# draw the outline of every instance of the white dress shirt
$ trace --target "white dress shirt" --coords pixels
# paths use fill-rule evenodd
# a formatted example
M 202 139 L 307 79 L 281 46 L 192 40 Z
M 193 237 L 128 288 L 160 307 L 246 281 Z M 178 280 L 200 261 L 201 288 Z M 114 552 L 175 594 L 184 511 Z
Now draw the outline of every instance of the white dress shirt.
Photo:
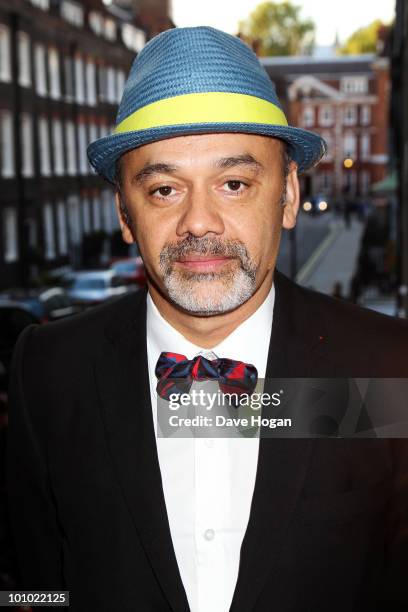
M 253 364 L 257 369 L 259 378 L 265 378 L 267 360 L 272 323 L 275 293 L 273 284 L 270 292 L 259 308 L 224 340 L 211 349 L 204 349 L 191 343 L 162 317 L 149 294 L 147 298 L 147 346 L 151 399 L 158 454 L 165 500 L 175 554 L 191 612 L 228 612 L 237 580 L 241 545 L 247 526 L 254 487 L 258 458 L 259 436 L 252 438 L 171 438 L 157 437 L 157 400 L 155 367 L 161 351 L 180 353 L 192 360 L 198 353 L 214 352 L 217 357 L 225 357 Z

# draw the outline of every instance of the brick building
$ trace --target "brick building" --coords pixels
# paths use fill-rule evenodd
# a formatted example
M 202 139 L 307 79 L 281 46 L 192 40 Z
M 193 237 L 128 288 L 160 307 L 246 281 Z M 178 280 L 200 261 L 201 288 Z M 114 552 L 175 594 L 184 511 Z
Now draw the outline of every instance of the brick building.
M 319 166 L 305 175 L 302 180 L 303 194 L 307 197 L 318 194 L 322 194 L 340 203 L 347 197 L 356 200 L 368 197 L 371 185 L 385 177 L 388 161 L 389 87 L 389 62 L 387 58 L 373 55 L 356 56 L 334 56 L 326 59 L 309 57 L 281 57 L 261 58 L 262 63 L 276 84 L 278 94 L 284 105 L 290 124 L 308 129 L 321 134 L 328 144 L 328 153 Z
M 109 257 L 118 229 L 111 186 L 93 173 L 86 157 L 86 147 L 89 142 L 111 132 L 125 80 L 132 61 L 145 42 L 145 33 L 133 24 L 125 12 L 105 5 L 101 0 L 12 0 L 0 0 L 0 289 L 33 281 L 40 270 L 68 265 L 81 266 L 101 247 Z

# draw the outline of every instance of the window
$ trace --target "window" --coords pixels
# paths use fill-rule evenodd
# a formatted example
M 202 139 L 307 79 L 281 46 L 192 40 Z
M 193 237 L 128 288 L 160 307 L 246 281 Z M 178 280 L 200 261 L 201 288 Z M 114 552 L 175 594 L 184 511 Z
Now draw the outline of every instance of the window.
M 31 3 L 35 6 L 43 10 L 49 10 L 49 0 L 31 0 Z
M 58 249 L 60 255 L 66 255 L 68 251 L 67 230 L 66 215 L 65 204 L 61 199 L 57 204 L 57 221 Z
M 51 259 L 55 258 L 55 240 L 54 233 L 53 216 L 53 212 L 52 207 L 50 203 L 46 203 L 43 207 L 43 216 L 44 232 L 45 254 L 46 259 Z
M 369 125 L 371 121 L 371 107 L 367 105 L 361 107 L 361 124 L 364 125 Z
M 87 145 L 87 141 L 86 126 L 83 120 L 78 123 L 78 136 L 79 158 L 79 167 L 81 174 L 87 174 L 89 170 L 88 165 L 87 152 L 86 154 Z
M 7 82 L 11 82 L 11 53 L 10 32 L 8 27 L 0 23 L 0 81 Z
M 82 200 L 83 223 L 83 227 L 84 233 L 89 233 L 91 230 L 91 217 L 90 202 L 88 197 L 84 197 Z
M 64 66 L 65 88 L 65 101 L 71 102 L 74 98 L 74 87 L 73 70 L 72 59 L 67 56 L 64 59 Z
M 32 82 L 31 75 L 31 61 L 30 38 L 28 34 L 24 32 L 20 31 L 18 34 L 18 81 L 20 86 L 26 87 L 30 87 Z
M 66 131 L 66 148 L 67 170 L 68 174 L 72 176 L 76 174 L 77 170 L 77 157 L 76 148 L 75 129 L 73 121 L 68 120 L 65 125 Z
M 95 122 L 91 122 L 89 125 L 89 143 L 91 143 L 98 139 L 98 128 Z M 89 162 L 88 160 L 88 167 L 91 172 L 96 173 L 96 172 Z
M 116 75 L 117 79 L 116 92 L 116 100 L 119 104 L 120 102 L 122 97 L 125 84 L 126 78 L 125 72 L 122 70 L 118 70 Z
M 122 25 L 122 39 L 125 45 L 131 50 L 137 52 L 141 51 L 145 44 L 146 40 L 144 31 L 140 29 L 135 27 L 131 23 L 126 23 Z
M 93 61 L 89 60 L 86 64 L 86 79 L 87 99 L 87 103 L 91 106 L 95 106 L 97 102 L 96 95 L 96 70 L 95 65 Z
M 108 40 L 113 42 L 116 40 L 117 36 L 117 31 L 116 24 L 114 20 L 108 18 L 108 19 L 105 20 L 105 36 Z
M 1 176 L 4 178 L 12 178 L 15 174 L 15 162 L 14 155 L 15 157 L 14 140 L 13 117 L 11 111 L 0 111 L 0 148 Z
M 7 262 L 12 262 L 18 260 L 18 247 L 17 224 L 17 214 L 15 208 L 5 208 L 3 212 L 3 228 L 4 232 L 3 236 L 4 252 L 4 260 Z
M 63 139 L 63 132 L 62 123 L 60 119 L 53 119 L 52 124 L 52 138 L 53 150 L 54 172 L 57 176 L 62 176 L 65 171 L 64 162 Z
M 74 245 L 78 245 L 81 240 L 80 208 L 79 196 L 70 196 L 67 203 L 68 205 L 68 219 L 70 234 L 71 243 Z
M 365 133 L 361 135 L 360 145 L 361 151 L 360 150 L 362 160 L 366 160 L 369 158 L 370 154 L 370 134 L 366 133 Z
M 74 60 L 75 64 L 75 96 L 76 100 L 79 104 L 83 104 L 85 102 L 84 81 L 84 65 L 83 60 L 81 56 L 77 55 Z
M 77 27 L 82 27 L 84 23 L 84 12 L 83 7 L 79 4 L 75 2 L 68 0 L 63 0 L 60 5 L 60 11 L 61 17 L 73 25 Z
M 349 132 L 344 135 L 343 144 L 343 151 L 344 157 L 349 158 L 355 158 L 356 156 L 356 137 L 354 133 L 350 132 Z
M 38 124 L 39 134 L 40 163 L 40 171 L 43 176 L 51 176 L 50 150 L 49 135 L 48 122 L 45 117 L 41 117 Z
M 32 117 L 27 113 L 23 113 L 21 116 L 20 130 L 21 128 L 21 143 L 22 151 L 21 149 L 22 163 L 22 176 L 27 178 L 34 176 L 34 158 L 33 135 L 33 128 Z
M 61 97 L 60 74 L 60 63 L 58 50 L 55 48 L 50 48 L 48 57 L 49 61 L 50 85 L 50 96 L 55 99 L 59 99 Z
M 102 64 L 100 64 L 98 68 L 98 76 L 99 86 L 98 90 L 99 100 L 102 101 L 106 101 L 107 97 L 107 92 L 106 71 L 106 67 Z
M 367 93 L 368 87 L 368 81 L 367 77 L 363 76 L 351 76 L 347 77 L 343 77 L 341 80 L 341 90 L 343 93 L 358 94 L 363 94 Z
M 93 222 L 94 230 L 97 231 L 101 229 L 101 204 L 99 194 L 95 194 L 93 197 L 92 204 L 93 218 Z
M 115 73 L 115 69 L 112 67 L 108 67 L 106 71 L 107 89 L 107 101 L 113 104 L 116 102 L 117 98 L 116 92 Z
M 328 105 L 324 105 L 319 108 L 319 124 L 322 126 L 329 126 L 333 125 L 334 115 L 334 110 L 332 106 Z
M 351 106 L 346 106 L 343 111 L 343 124 L 346 125 L 355 125 L 357 122 L 357 110 L 356 106 L 353 106 L 349 105 Z
M 303 113 L 302 122 L 304 127 L 310 127 L 314 126 L 315 122 L 315 111 L 313 107 L 307 106 L 303 108 Z
M 47 96 L 46 68 L 45 59 L 45 49 L 43 45 L 37 44 L 36 43 L 34 52 L 35 68 L 36 92 L 41 96 Z
M 104 20 L 102 15 L 98 12 L 94 11 L 90 11 L 88 18 L 90 27 L 93 31 L 95 34 L 100 35 L 103 33 L 104 29 Z

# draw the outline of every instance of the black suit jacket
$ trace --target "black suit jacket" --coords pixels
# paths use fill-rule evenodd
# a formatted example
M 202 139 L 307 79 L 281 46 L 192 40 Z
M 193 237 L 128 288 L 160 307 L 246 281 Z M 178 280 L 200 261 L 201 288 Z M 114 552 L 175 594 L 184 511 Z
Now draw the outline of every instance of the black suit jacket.
M 9 505 L 21 570 L 21 589 L 70 589 L 72 612 L 188 612 L 188 604 L 178 570 L 169 529 L 156 448 L 150 400 L 146 346 L 146 292 L 140 291 L 58 323 L 30 327 L 21 334 L 13 359 L 10 394 L 8 465 Z M 242 545 L 239 574 L 230 612 L 395 612 L 408 610 L 408 444 L 406 439 L 262 439 L 249 522 Z M 267 370 L 267 377 L 408 377 L 408 328 L 406 324 L 299 287 L 277 272 L 275 276 L 276 298 Z

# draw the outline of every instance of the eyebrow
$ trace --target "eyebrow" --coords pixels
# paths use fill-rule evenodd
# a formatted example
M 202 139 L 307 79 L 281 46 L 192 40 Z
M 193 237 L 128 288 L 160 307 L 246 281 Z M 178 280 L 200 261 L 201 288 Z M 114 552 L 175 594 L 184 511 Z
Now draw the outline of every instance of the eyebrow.
M 247 166 L 253 169 L 257 174 L 264 170 L 264 166 L 250 153 L 244 153 L 240 155 L 224 157 L 215 161 L 214 166 L 215 168 L 226 169 L 241 165 Z M 171 174 L 176 172 L 181 167 L 164 162 L 159 162 L 155 163 L 147 163 L 140 171 L 136 173 L 131 181 L 137 184 L 141 184 L 149 177 L 156 174 Z

